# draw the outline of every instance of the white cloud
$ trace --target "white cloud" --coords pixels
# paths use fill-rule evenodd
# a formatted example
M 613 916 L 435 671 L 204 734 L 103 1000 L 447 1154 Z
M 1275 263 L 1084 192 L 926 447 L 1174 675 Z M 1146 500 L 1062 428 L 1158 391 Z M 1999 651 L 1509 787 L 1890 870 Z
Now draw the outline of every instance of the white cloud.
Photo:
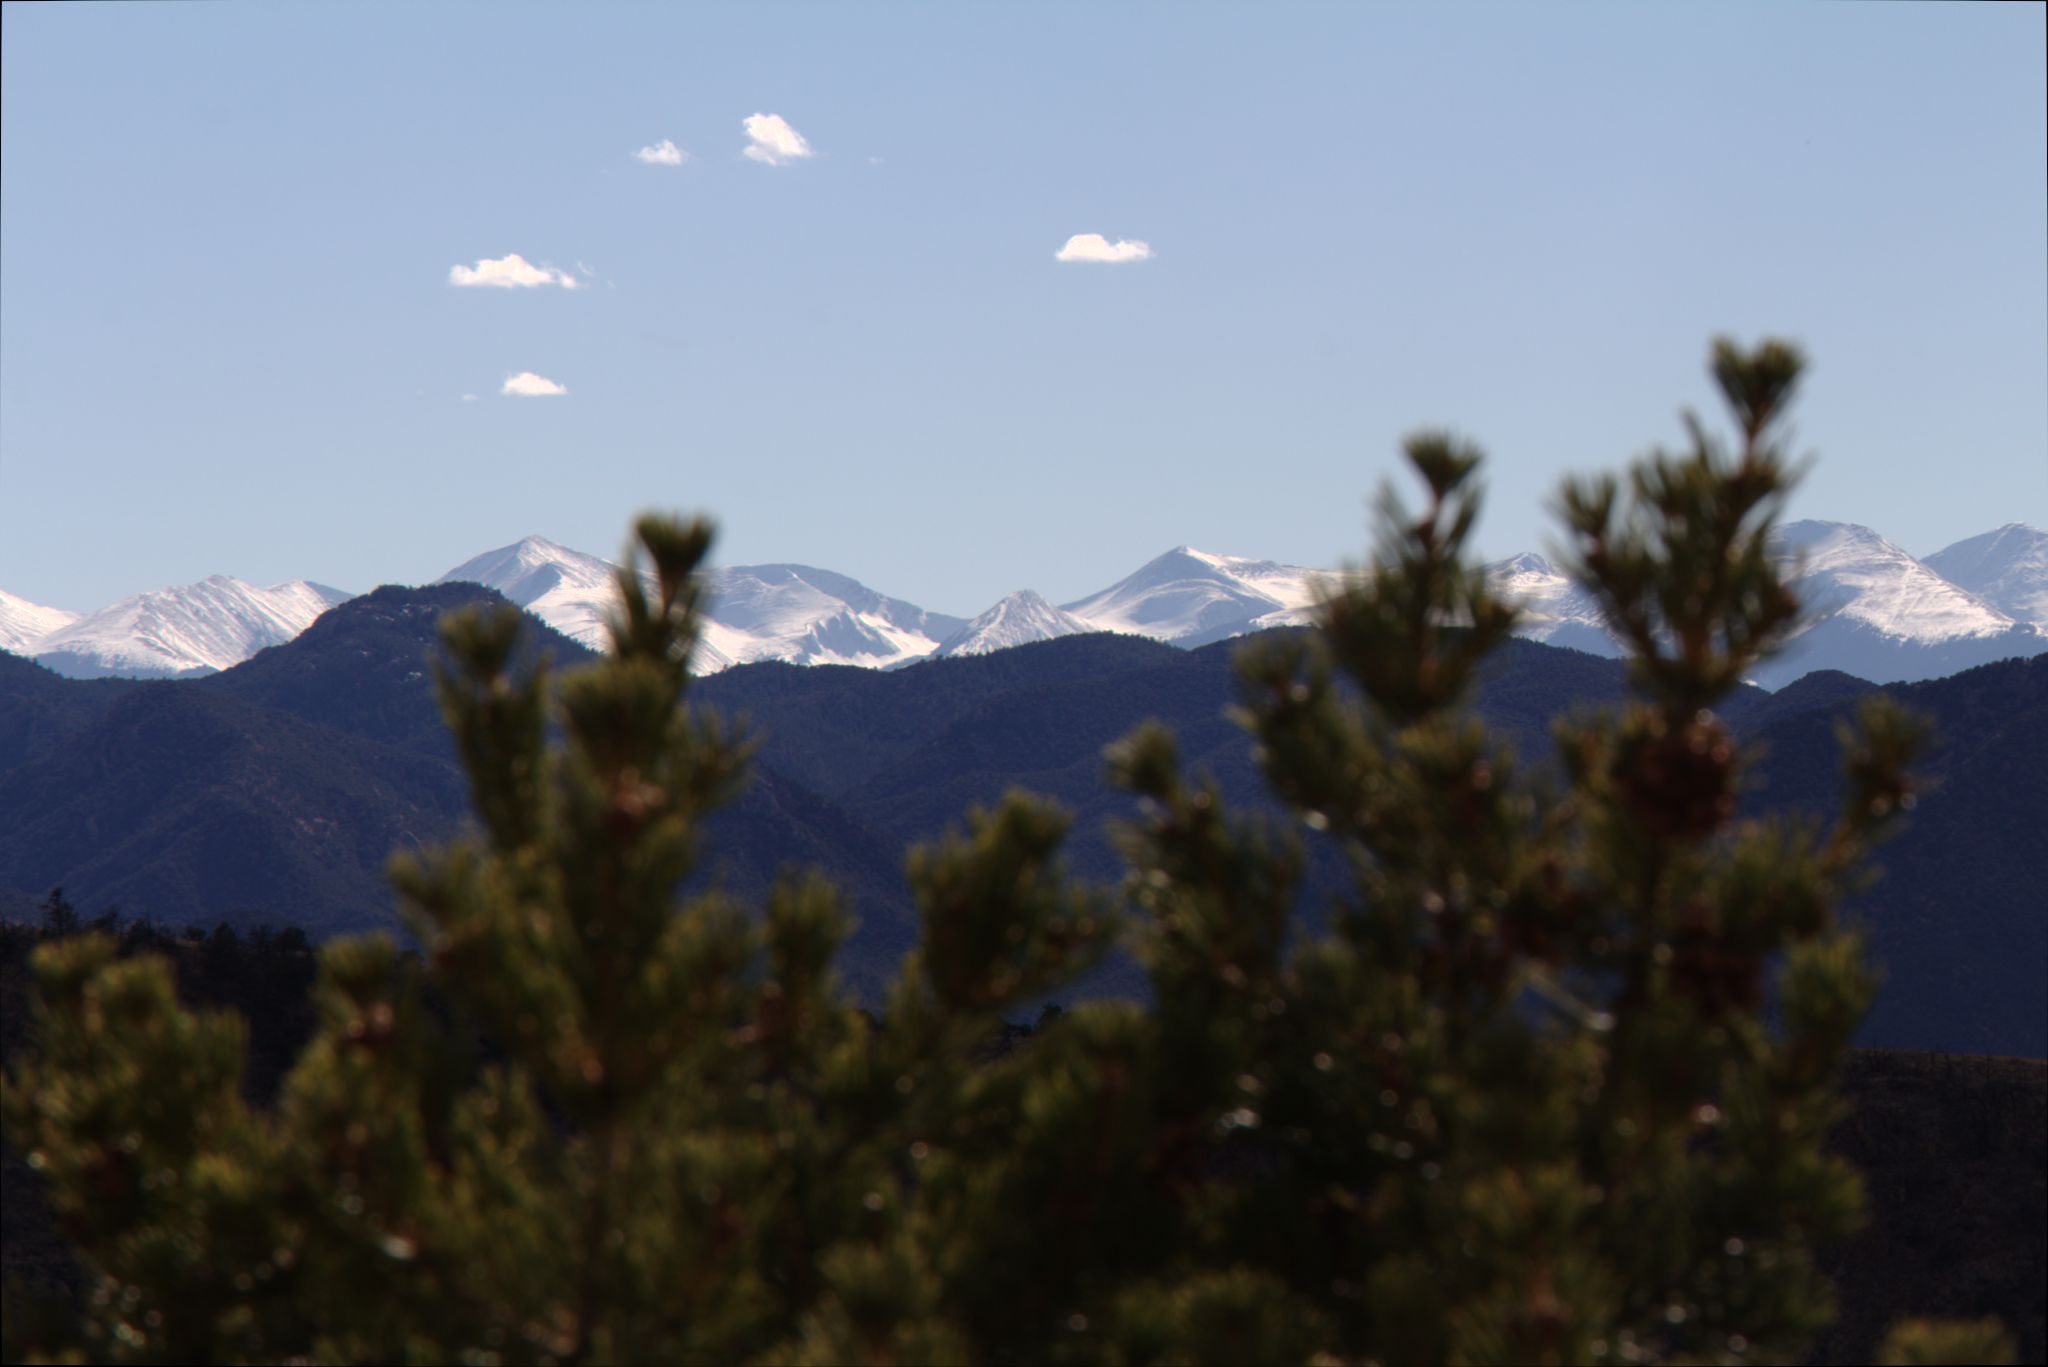
M 508 377 L 500 391 L 502 395 L 520 397 L 542 397 L 565 396 L 569 393 L 566 387 L 529 371 Z
M 516 253 L 497 259 L 481 259 L 474 268 L 458 264 L 450 269 L 449 278 L 451 284 L 460 287 L 526 288 L 553 285 L 568 289 L 580 288 L 579 282 L 567 272 L 548 266 L 535 266 Z
M 770 166 L 813 157 L 815 153 L 806 139 L 779 115 L 756 113 L 742 121 L 750 143 L 742 152 L 745 157 Z
M 1055 256 L 1056 261 L 1068 263 L 1118 264 L 1149 259 L 1153 252 L 1149 244 L 1143 241 L 1120 239 L 1112 243 L 1096 232 L 1071 236 Z
M 660 143 L 639 149 L 632 154 L 637 160 L 650 165 L 676 167 L 683 165 L 688 159 L 688 154 L 681 149 L 671 140 L 664 139 Z
M 460 396 L 462 402 L 475 402 L 479 401 L 479 396 L 473 393 L 465 393 Z

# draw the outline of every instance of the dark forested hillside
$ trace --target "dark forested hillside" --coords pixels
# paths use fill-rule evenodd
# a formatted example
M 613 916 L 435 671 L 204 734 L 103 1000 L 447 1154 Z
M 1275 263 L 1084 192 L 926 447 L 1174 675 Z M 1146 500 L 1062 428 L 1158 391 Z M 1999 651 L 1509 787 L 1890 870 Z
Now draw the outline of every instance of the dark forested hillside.
M 110 903 L 172 923 L 288 921 L 317 936 L 393 924 L 380 869 L 390 852 L 445 837 L 466 807 L 461 774 L 438 756 L 369 741 L 180 682 L 162 682 L 135 688 L 77 733 L 0 779 L 0 884 L 25 891 L 65 884 L 97 909 Z
M 291 922 L 317 935 L 395 924 L 382 866 L 392 850 L 451 835 L 468 803 L 434 700 L 429 661 L 441 612 L 497 596 L 470 584 L 379 590 L 329 612 L 298 639 L 206 680 L 141 685 L 63 680 L 26 662 L 0 657 L 0 910 L 23 907 L 59 882 L 92 911 L 111 903 L 176 924 Z M 698 701 L 746 719 L 759 745 L 755 783 L 709 830 L 706 878 L 751 898 L 787 867 L 820 866 L 846 886 L 862 923 L 845 965 L 862 985 L 877 984 L 914 937 L 915 914 L 901 876 L 903 850 L 1019 786 L 1059 799 L 1077 816 L 1068 854 L 1078 872 L 1107 881 L 1121 872 L 1106 829 L 1133 808 L 1103 782 L 1103 748 L 1149 718 L 1172 725 L 1193 768 L 1213 773 L 1236 805 L 1264 805 L 1247 736 L 1231 719 L 1234 642 L 1187 652 L 1136 638 L 1093 634 L 887 672 L 758 663 L 698 682 Z M 2048 968 L 2048 923 L 2038 890 L 2048 879 L 2048 661 L 1992 664 L 1946 680 L 1888 689 L 1932 719 L 1942 739 L 1924 767 L 1932 782 L 1904 835 L 1883 852 L 1884 877 L 1858 904 L 1891 979 L 1865 1034 L 1869 1043 L 2034 1055 L 2048 1051 L 2038 985 Z M 1751 775 L 1750 808 L 1826 811 L 1839 791 L 1834 729 L 1873 685 L 1822 672 L 1773 694 L 1747 688 L 1725 708 L 1731 723 L 1765 755 Z M 1627 684 L 1620 662 L 1514 640 L 1489 665 L 1478 708 L 1528 763 L 1549 763 L 1554 718 L 1620 700 Z M 590 652 L 534 622 L 527 650 L 573 669 Z M 1303 906 L 1311 912 L 1342 883 L 1339 864 L 1319 861 Z
M 1855 904 L 1870 930 L 1872 952 L 1889 976 L 1866 1026 L 1865 1039 L 1887 1045 L 2037 1056 L 2048 1053 L 2048 1016 L 2041 1001 L 2048 974 L 2048 737 L 2048 656 L 1978 667 L 1948 679 L 1889 687 L 1885 690 L 1932 722 L 1936 739 L 1919 768 L 1925 784 L 1902 834 L 1878 853 L 1882 876 Z M 1827 811 L 1838 801 L 1841 788 L 1834 730 L 1868 686 L 1835 675 L 1811 692 L 1825 699 L 1803 710 L 1766 714 L 1752 733 L 1764 752 L 1753 778 L 1752 808 Z
M 0 775 L 6 774 L 89 726 L 95 718 L 128 692 L 140 685 L 133 681 L 112 679 L 85 681 L 67 679 L 25 658 L 0 650 Z
M 391 853 L 449 839 L 469 809 L 467 788 L 441 720 L 430 671 L 440 617 L 449 610 L 504 600 L 475 584 L 382 589 L 332 609 L 297 639 L 205 679 L 147 684 L 67 680 L 11 656 L 0 656 L 0 747 L 0 818 L 0 915 L 18 915 L 58 884 L 94 913 L 110 906 L 166 924 L 292 924 L 315 936 L 400 927 L 384 870 Z M 896 843 L 763 763 L 743 798 L 711 821 L 704 882 L 756 900 L 784 870 L 828 867 L 850 896 L 862 923 L 845 956 L 848 975 L 868 988 L 879 984 L 914 938 Z M 529 617 L 524 654 L 569 670 L 592 657 L 589 650 Z
M 496 592 L 474 584 L 458 583 L 416 588 L 382 587 L 325 613 L 294 641 L 264 650 L 237 667 L 195 682 L 196 687 L 258 707 L 284 713 L 369 740 L 454 758 L 434 693 L 429 658 L 438 647 L 438 624 L 446 612 L 504 602 Z M 595 657 L 585 646 L 529 617 L 521 665 L 528 667 L 541 656 L 566 669 Z
M 749 720 L 763 743 L 762 757 L 800 782 L 825 795 L 843 795 L 881 773 L 967 715 L 994 702 L 1059 684 L 1127 677 L 1147 670 L 1173 672 L 1191 658 L 1186 652 L 1142 638 L 1095 633 L 980 655 L 925 662 L 885 673 L 850 667 L 803 667 L 776 662 L 745 665 L 702 680 L 693 693 L 702 704 Z

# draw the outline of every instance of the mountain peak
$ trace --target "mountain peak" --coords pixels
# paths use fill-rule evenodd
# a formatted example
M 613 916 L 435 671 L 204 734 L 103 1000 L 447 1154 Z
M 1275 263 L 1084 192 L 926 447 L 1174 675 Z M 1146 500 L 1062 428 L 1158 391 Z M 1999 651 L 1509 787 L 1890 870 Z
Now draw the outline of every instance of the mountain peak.
M 1777 525 L 1773 530 L 1771 539 L 1774 550 L 1781 554 L 1825 548 L 1854 546 L 1860 548 L 1886 548 L 1902 556 L 1906 554 L 1872 529 L 1859 524 L 1811 519 L 1803 519 Z
M 753 660 L 784 659 L 795 662 L 887 666 L 926 656 L 965 623 L 883 595 L 844 575 L 798 563 L 717 568 L 705 573 L 704 624 L 691 667 L 701 675 Z M 618 565 L 536 535 L 482 554 L 445 573 L 438 582 L 476 582 L 493 589 L 558 630 L 594 650 L 610 649 L 609 623 L 618 599 Z
M 329 608 L 351 596 L 342 591 L 300 580 L 264 589 L 228 575 L 215 575 L 194 584 L 165 588 L 128 598 L 79 618 L 34 643 L 33 656 L 58 673 L 79 677 L 171 677 L 211 673 L 229 668 L 265 648 L 292 640 Z
M 0 650 L 28 656 L 40 640 L 76 621 L 80 614 L 38 604 L 0 590 Z
M 1094 629 L 1127 632 L 1191 648 L 1273 626 L 1307 623 L 1326 572 L 1267 561 L 1221 555 L 1181 545 L 1149 561 L 1119 583 L 1089 597 L 1062 605 L 1062 611 L 1090 624 Z
M 974 619 L 940 646 L 936 654 L 943 657 L 981 654 L 1031 642 L 1096 632 L 1101 629 L 1089 622 L 1058 609 L 1033 590 L 1025 589 L 1013 592 Z
M 1964 588 L 2015 620 L 2048 628 L 2048 533 L 2024 523 L 2013 522 L 1981 535 L 1960 541 L 1927 557 L 1924 563 L 1948 580 Z
M 1521 576 L 1562 577 L 1556 566 L 1544 555 L 1533 552 L 1525 552 L 1510 558 L 1492 563 L 1483 568 L 1489 576 L 1508 578 Z
M 1150 559 L 1118 584 L 1058 607 L 1029 589 L 1017 590 L 970 622 L 888 597 L 843 574 L 793 562 L 707 570 L 703 628 L 692 669 L 705 674 L 754 659 L 889 668 L 936 654 L 972 653 L 1084 631 L 1123 632 L 1190 648 L 1272 627 L 1307 624 L 1324 592 L 1348 574 L 1212 552 L 1182 543 Z M 1868 526 L 1804 518 L 1772 529 L 1772 551 L 1786 567 L 1797 566 L 1808 615 L 1805 633 L 1770 675 L 1782 679 L 1822 658 L 1881 680 L 1928 677 L 1982 659 L 2039 652 L 2048 641 L 2048 532 L 2015 520 L 1918 560 Z M 261 588 L 225 574 L 132 597 L 84 617 L 0 592 L 0 649 L 38 659 L 59 673 L 147 677 L 219 671 L 292 636 L 348 593 L 302 579 Z M 484 584 L 586 646 L 608 650 L 620 566 L 534 533 L 465 561 L 434 582 Z M 1529 552 L 1484 566 L 1493 589 L 1524 610 L 1517 634 L 1601 654 L 1617 653 L 1597 600 L 1545 555 Z M 1829 654 L 1837 641 L 1853 641 L 1854 652 Z
M 575 560 L 589 558 L 579 552 L 536 534 L 529 534 L 515 543 L 513 549 L 523 556 L 541 560 Z

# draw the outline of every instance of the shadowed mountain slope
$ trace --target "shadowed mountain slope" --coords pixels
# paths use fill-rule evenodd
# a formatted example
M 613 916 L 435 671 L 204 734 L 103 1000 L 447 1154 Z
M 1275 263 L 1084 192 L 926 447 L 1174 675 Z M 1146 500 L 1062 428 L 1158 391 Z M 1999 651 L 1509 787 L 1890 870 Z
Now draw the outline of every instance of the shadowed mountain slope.
M 87 681 L 70 680 L 29 659 L 0 650 L 0 776 L 43 753 L 83 729 L 129 691 L 139 686 L 135 681 L 111 679 Z
M 439 720 L 428 658 L 442 611 L 497 595 L 453 583 L 422 590 L 383 589 L 331 611 L 297 640 L 203 681 L 126 686 L 61 680 L 24 662 L 0 659 L 0 893 L 16 907 L 61 882 L 89 912 L 112 900 L 175 923 L 277 919 L 321 934 L 393 923 L 382 866 L 392 848 L 448 838 L 467 811 L 467 793 Z M 915 937 L 916 918 L 902 875 L 903 852 L 1019 786 L 1055 798 L 1076 814 L 1068 858 L 1078 873 L 1108 883 L 1122 874 L 1106 830 L 1134 806 L 1104 783 L 1103 748 L 1148 719 L 1174 727 L 1190 768 L 1214 774 L 1235 808 L 1272 810 L 1247 737 L 1227 713 L 1236 700 L 1232 642 L 1190 651 L 1139 638 L 1092 633 L 890 671 L 764 663 L 733 668 L 693 686 L 696 701 L 744 718 L 759 746 L 755 784 L 706 831 L 707 877 L 752 900 L 786 868 L 815 864 L 845 885 L 863 922 L 846 967 L 866 987 L 880 981 Z M 2039 988 L 2048 955 L 2038 890 L 2048 879 L 2040 832 L 2048 817 L 2048 659 L 1990 665 L 1954 678 L 1888 689 L 1931 718 L 1944 740 L 1925 766 L 1934 784 L 1883 859 L 1887 875 L 1855 904 L 1892 979 L 1865 1036 L 1872 1043 L 2033 1054 L 2048 1052 Z M 1823 672 L 1774 694 L 1747 688 L 1725 707 L 1731 726 L 1767 751 L 1751 776 L 1750 810 L 1829 810 L 1840 787 L 1834 728 L 1874 685 Z M 1479 710 L 1530 766 L 1551 763 L 1553 719 L 1626 696 L 1622 662 L 1515 640 L 1492 661 L 1478 694 Z M 1312 916 L 1343 884 L 1342 861 L 1324 847 L 1301 905 Z M 528 650 L 574 669 L 589 653 L 536 623 Z
M 446 836 L 467 804 L 461 777 L 445 760 L 363 739 L 177 682 L 137 687 L 74 736 L 0 779 L 0 885 L 31 892 L 61 883 L 96 909 L 117 902 L 126 912 L 174 923 L 291 923 L 317 935 L 392 925 L 391 899 L 380 872 L 390 852 Z
M 292 924 L 317 936 L 399 926 L 383 867 L 393 851 L 453 838 L 469 809 L 467 785 L 441 721 L 429 663 L 443 612 L 503 599 L 473 584 L 449 584 L 420 589 L 384 588 L 334 609 L 298 638 L 206 679 L 152 684 L 67 681 L 22 660 L 0 659 L 0 785 L 0 888 L 17 909 L 56 884 L 94 912 L 110 904 L 171 924 Z M 896 844 L 764 763 L 740 799 L 708 823 L 703 881 L 757 902 L 785 869 L 820 865 L 839 878 L 863 923 L 847 953 L 848 974 L 868 988 L 883 980 L 914 938 Z M 525 662 L 544 655 L 566 670 L 596 657 L 530 617 Z
M 1869 930 L 1871 953 L 1889 974 L 1864 1032 L 1865 1041 L 1892 1046 L 2042 1056 L 2048 1053 L 2048 1011 L 2044 1011 L 2042 985 L 2048 975 L 2048 844 L 2048 657 L 1982 666 L 1948 679 L 1888 687 L 1885 691 L 1932 722 L 1937 740 L 1918 767 L 1924 787 L 1900 836 L 1877 851 L 1882 877 L 1852 905 Z M 1856 697 L 1842 686 L 1825 704 L 1768 720 L 1751 734 L 1764 750 L 1753 776 L 1752 810 L 1834 811 L 1843 788 L 1834 728 L 1854 716 Z

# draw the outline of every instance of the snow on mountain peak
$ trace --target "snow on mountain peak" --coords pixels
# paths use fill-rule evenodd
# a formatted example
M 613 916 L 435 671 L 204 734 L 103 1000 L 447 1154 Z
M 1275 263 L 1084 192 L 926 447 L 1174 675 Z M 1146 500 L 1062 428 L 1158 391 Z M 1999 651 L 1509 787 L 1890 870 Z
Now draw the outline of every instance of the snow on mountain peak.
M 443 574 L 436 583 L 475 582 L 495 590 L 551 626 L 592 649 L 603 650 L 611 645 L 607 622 L 617 598 L 617 566 L 608 561 L 567 548 L 537 536 L 529 536 L 516 543 L 481 554 Z
M 1810 616 L 1855 622 L 1900 641 L 1929 644 L 1966 637 L 1989 637 L 2009 630 L 2014 619 L 1926 566 L 1871 529 L 1856 524 L 1810 521 L 1791 522 L 1777 529 L 1772 548 L 1781 561 L 1799 565 L 1798 590 Z
M 938 655 L 942 657 L 982 654 L 1032 642 L 1094 632 L 1101 628 L 1057 608 L 1033 590 L 1020 590 L 1005 597 L 939 646 Z
M 211 673 L 232 667 L 264 648 L 291 640 L 328 608 L 353 595 L 301 579 L 266 588 L 218 574 L 197 583 L 142 593 L 81 617 L 36 641 L 31 654 L 53 671 L 75 677 L 156 677 Z
M 1269 627 L 1306 624 L 1311 618 L 1320 583 L 1332 577 L 1326 572 L 1267 561 L 1219 555 L 1180 546 L 1148 562 L 1125 579 L 1094 595 L 1061 606 L 1062 610 L 1099 630 L 1130 632 L 1190 648 Z
M 927 657 L 971 654 L 1088 631 L 1123 631 L 1190 648 L 1271 627 L 1308 624 L 1321 595 L 1345 574 L 1177 546 L 1106 589 L 1057 608 L 1027 589 L 1010 595 L 970 622 L 885 596 L 845 575 L 791 562 L 707 570 L 703 621 L 693 669 L 704 674 L 756 659 L 887 668 Z M 1775 529 L 1773 551 L 1785 563 L 1798 565 L 1808 625 L 1784 656 L 1758 673 L 1760 681 L 1783 681 L 1813 667 L 1841 668 L 1876 681 L 1930 677 L 1985 660 L 2048 650 L 2048 532 L 2013 522 L 1918 561 L 1869 527 L 1806 519 Z M 267 645 L 290 639 L 345 593 L 301 581 L 262 589 L 225 575 L 137 596 L 82 617 L 0 592 L 0 647 L 40 659 L 62 674 L 160 676 L 226 669 Z M 536 535 L 473 557 L 437 580 L 483 583 L 586 645 L 607 650 L 619 566 Z M 1549 643 L 1615 656 L 1597 600 L 1541 554 L 1526 553 L 1484 567 L 1493 589 L 1523 609 L 1518 633 Z
M 1960 541 L 1925 558 L 1924 564 L 2016 620 L 2048 629 L 2048 531 L 2015 521 L 1987 533 Z
M 880 594 L 848 576 L 798 563 L 717 568 L 706 575 L 707 618 L 720 629 L 710 639 L 735 663 L 775 658 L 801 664 L 841 664 L 886 668 L 933 654 L 944 640 L 965 626 L 965 621 Z
M 929 655 L 964 622 L 882 595 L 846 576 L 799 564 L 715 568 L 704 573 L 704 619 L 692 667 L 699 674 L 713 673 L 735 664 L 775 658 L 803 664 L 892 665 Z M 440 582 L 467 581 L 485 584 L 583 644 L 602 651 L 610 647 L 608 622 L 617 600 L 618 565 L 537 537 L 479 555 L 443 575 Z
M 1620 647 L 1606 629 L 1604 615 L 1597 598 L 1541 554 L 1529 552 L 1483 567 L 1491 590 L 1523 612 L 1516 633 L 1533 640 L 1611 657 L 1621 654 Z
M 36 644 L 42 639 L 76 621 L 80 614 L 38 604 L 0 590 L 0 650 L 20 655 L 33 655 Z
M 1546 556 L 1533 552 L 1526 552 L 1489 565 L 1485 568 L 1490 576 L 1509 577 L 1525 575 L 1538 576 L 1546 579 L 1562 577 L 1556 566 Z

